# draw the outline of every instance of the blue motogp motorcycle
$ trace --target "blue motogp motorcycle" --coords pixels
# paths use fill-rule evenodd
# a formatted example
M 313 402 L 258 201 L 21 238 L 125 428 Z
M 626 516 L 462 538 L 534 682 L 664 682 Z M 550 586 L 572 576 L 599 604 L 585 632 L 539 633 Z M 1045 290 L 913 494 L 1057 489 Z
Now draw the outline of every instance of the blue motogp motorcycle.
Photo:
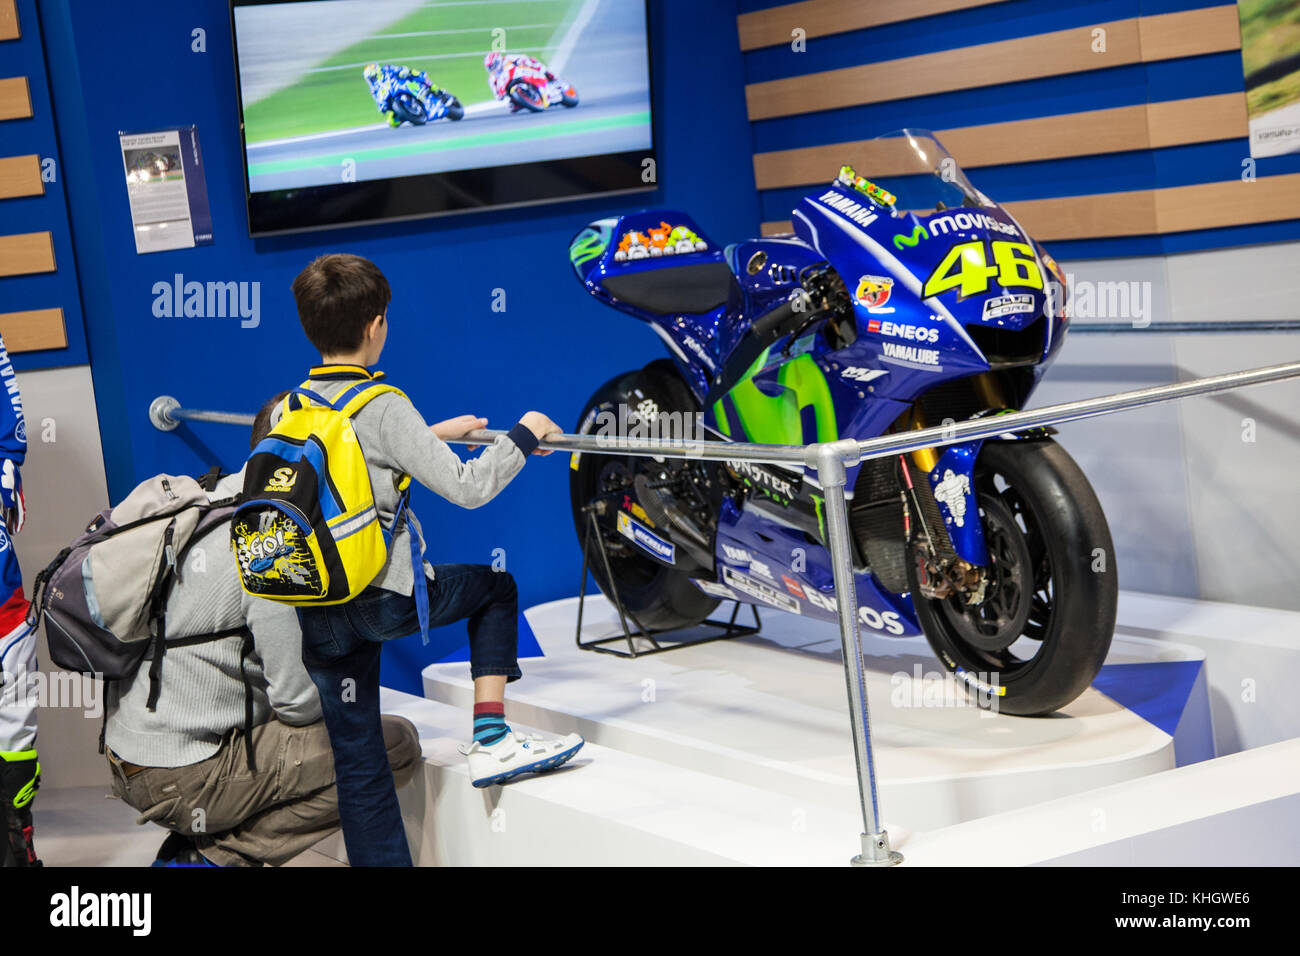
M 582 283 L 594 297 L 649 323 L 673 355 L 605 382 L 585 406 L 578 432 L 790 444 L 873 437 L 1022 409 L 1061 346 L 1068 328 L 1060 267 L 1009 213 L 977 190 L 930 132 L 906 130 L 870 142 L 868 180 L 846 166 L 831 184 L 806 196 L 792 213 L 795 233 L 719 246 L 681 211 L 655 210 L 592 223 L 570 245 L 570 259 Z M 849 470 L 847 487 L 860 624 L 881 635 L 925 635 L 942 663 L 1003 713 L 1048 714 L 1077 698 L 1096 676 L 1112 639 L 1118 595 L 1113 546 L 1103 511 L 1084 474 L 1046 428 L 866 461 Z M 571 460 L 570 491 L 580 541 L 593 523 L 609 560 L 593 562 L 593 577 L 649 632 L 678 630 L 703 622 L 722 599 L 834 621 L 837 607 L 816 471 L 747 463 L 577 454 Z

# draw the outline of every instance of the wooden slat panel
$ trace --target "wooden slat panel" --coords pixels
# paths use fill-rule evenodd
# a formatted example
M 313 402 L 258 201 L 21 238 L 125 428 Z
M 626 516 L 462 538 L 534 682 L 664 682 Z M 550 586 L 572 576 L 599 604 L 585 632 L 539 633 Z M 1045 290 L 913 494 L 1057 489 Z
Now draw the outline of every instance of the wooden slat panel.
M 937 131 L 936 135 L 963 168 L 967 168 L 1147 148 L 1146 112 L 1142 106 L 1135 106 Z M 848 163 L 868 178 L 896 175 L 909 169 L 885 167 L 880 161 L 878 141 L 862 141 L 758 154 L 754 158 L 757 189 L 770 189 L 813 184 L 831 180 L 841 164 Z
M 936 135 L 964 168 L 1055 159 L 1243 137 L 1248 131 L 1243 93 L 1230 93 L 1162 103 L 1124 107 L 936 131 Z M 899 172 L 881 167 L 882 156 L 870 140 L 755 154 L 754 160 L 756 184 L 760 190 L 807 185 L 828 181 L 843 163 L 849 163 L 869 178 Z
M 1144 61 L 1150 62 L 1239 48 L 1240 40 L 1235 4 L 1147 17 L 1126 19 L 1062 31 L 751 84 L 745 88 L 750 120 L 765 119 L 949 91 L 1088 71 Z M 1106 30 L 1106 52 L 1093 52 L 1093 31 L 1099 28 Z
M 47 309 L 0 314 L 0 332 L 7 350 L 12 353 L 67 347 L 67 340 L 63 309 L 59 308 Z
M 1099 69 L 1140 62 L 1137 19 L 1124 20 L 840 69 L 751 84 L 745 88 L 750 121 L 1024 80 Z M 1107 29 L 1106 52 L 1092 52 L 1092 31 L 1098 27 Z
M 1022 201 L 1006 204 L 1006 208 L 1034 238 L 1044 241 L 1063 239 L 1119 237 L 1155 234 L 1159 232 L 1154 190 L 1138 190 L 1128 192 Z
M 1149 62 L 1240 49 L 1240 31 L 1238 10 L 1235 4 L 1218 6 L 1167 14 L 1139 17 L 1139 25 L 1142 61 Z
M 27 78 L 23 76 L 0 79 L 0 120 L 4 120 L 31 117 L 32 109 Z
M 18 20 L 15 0 L 0 0 L 0 41 L 17 39 L 21 36 L 21 32 Z
M 36 153 L 31 155 L 0 158 L 0 199 L 27 196 L 38 196 L 44 194 L 44 184 L 41 177 L 40 158 Z
M 997 3 L 1003 0 L 805 0 L 737 16 L 741 51 L 791 42 L 793 28 L 802 28 L 808 39 Z
M 1044 241 L 1166 234 L 1293 219 L 1300 208 L 1300 173 L 1261 178 L 1253 182 L 1233 181 L 1149 190 L 1032 200 L 1005 204 L 1007 208 L 1033 237 Z M 763 236 L 793 231 L 790 221 L 762 223 Z
M 51 232 L 46 231 L 33 233 L 0 236 L 0 276 L 20 275 L 56 271 Z
M 1245 94 L 1238 92 L 1210 96 L 1152 103 L 1148 104 L 1148 119 L 1150 146 L 1156 148 L 1200 142 L 1206 142 L 1249 136 L 1249 131 Z
M 1259 178 L 1252 182 L 1234 181 L 1167 188 L 1156 191 L 1156 205 L 1161 232 L 1169 233 L 1293 219 L 1300 215 L 1300 173 Z

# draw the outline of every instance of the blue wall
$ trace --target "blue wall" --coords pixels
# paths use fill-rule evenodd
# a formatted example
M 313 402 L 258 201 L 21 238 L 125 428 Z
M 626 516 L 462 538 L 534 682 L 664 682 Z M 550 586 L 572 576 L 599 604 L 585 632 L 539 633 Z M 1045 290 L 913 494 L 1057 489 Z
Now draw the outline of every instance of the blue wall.
M 635 206 L 665 205 L 689 210 L 709 233 L 727 241 L 756 234 L 759 222 L 733 2 L 655 1 L 651 13 L 660 188 L 656 194 L 253 241 L 247 235 L 232 53 L 226 0 L 151 5 L 137 17 L 100 0 L 45 0 L 41 13 L 64 159 L 110 492 L 115 500 L 142 478 L 161 471 L 196 473 L 213 459 L 237 469 L 248 449 L 244 429 L 210 424 L 159 434 L 146 420 L 150 400 L 166 392 L 189 406 L 253 412 L 268 395 L 299 382 L 315 358 L 298 325 L 288 284 L 312 256 L 343 250 L 371 257 L 386 272 L 394 291 L 384 368 L 431 421 L 467 412 L 485 415 L 493 427 L 507 427 L 530 407 L 544 411 L 569 430 L 590 393 L 607 378 L 664 354 L 658 338 L 634 320 L 598 305 L 581 290 L 568 265 L 567 242 L 585 222 Z M 493 549 L 505 548 L 507 566 L 519 581 L 522 606 L 573 594 L 581 561 L 567 502 L 567 460 L 557 455 L 531 461 L 522 476 L 486 509 L 466 513 L 422 491 L 415 499 L 435 561 L 491 562 Z M 213 246 L 141 256 L 135 255 L 117 132 L 192 124 L 198 125 L 214 222 Z M 162 319 L 152 316 L 153 285 L 178 273 L 196 281 L 259 281 L 262 325 L 244 330 L 236 319 Z M 416 691 L 418 666 L 464 638 L 459 627 L 426 650 L 408 639 L 388 655 L 386 683 Z M 207 53 L 191 52 L 191 30 L 205 29 Z M 493 289 L 506 292 L 507 312 L 492 312 Z
M 28 76 L 33 115 L 29 118 L 0 122 L 0 156 L 39 154 L 43 163 L 52 159 L 53 180 L 45 182 L 45 195 L 0 200 L 0 235 L 48 231 L 52 235 L 56 272 L 0 279 L 0 313 L 62 307 L 68 343 L 65 348 L 28 352 L 13 356 L 15 366 L 19 371 L 87 363 L 87 354 L 73 245 L 64 193 L 65 170 L 60 160 L 52 103 L 47 78 L 35 0 L 18 0 L 16 7 L 22 38 L 0 43 L 1 77 Z

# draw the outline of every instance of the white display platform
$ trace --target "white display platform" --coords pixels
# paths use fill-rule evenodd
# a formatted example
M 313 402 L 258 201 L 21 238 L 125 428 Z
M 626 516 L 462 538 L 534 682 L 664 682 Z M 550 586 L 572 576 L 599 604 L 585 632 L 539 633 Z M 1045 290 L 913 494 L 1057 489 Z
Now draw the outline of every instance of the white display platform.
M 603 757 L 639 758 L 656 775 L 676 767 L 704 787 L 693 801 L 705 819 L 727 820 L 738 811 L 725 794 L 739 787 L 747 799 L 782 806 L 777 828 L 806 835 L 813 821 L 836 821 L 834 841 L 801 861 L 837 863 L 859 829 L 857 789 L 837 628 L 830 624 L 772 611 L 763 612 L 763 634 L 627 660 L 574 647 L 575 598 L 529 608 L 525 613 L 545 656 L 522 661 L 525 678 L 508 689 L 507 720 L 556 733 L 581 732 Z M 1053 718 L 1032 719 L 988 714 L 968 704 L 960 689 L 947 680 L 923 638 L 897 639 L 863 633 L 876 763 L 886 824 L 892 830 L 929 831 L 1175 768 L 1175 745 L 1204 757 L 1213 754 L 1202 653 L 1192 647 L 1124 635 L 1121 623 L 1107 664 L 1150 664 L 1185 661 L 1200 675 L 1191 686 L 1173 691 L 1179 708 L 1206 716 L 1167 732 L 1093 688 Z M 473 698 L 467 663 L 432 665 L 423 672 L 426 697 L 469 713 Z M 611 605 L 598 596 L 589 599 L 584 618 L 584 640 L 619 632 Z M 837 855 L 819 859 L 835 845 Z

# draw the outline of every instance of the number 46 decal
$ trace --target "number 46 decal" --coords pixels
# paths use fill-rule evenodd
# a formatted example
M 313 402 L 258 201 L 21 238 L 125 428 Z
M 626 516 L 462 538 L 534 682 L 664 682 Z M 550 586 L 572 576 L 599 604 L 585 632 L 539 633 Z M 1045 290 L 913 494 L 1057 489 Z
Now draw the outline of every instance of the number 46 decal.
M 1024 287 L 1043 289 L 1043 279 L 1032 249 L 1028 244 L 995 239 L 986 244 L 991 247 L 993 264 L 989 264 L 985 241 L 969 241 L 952 246 L 924 284 L 922 297 L 927 298 L 957 288 L 959 300 L 986 292 L 993 277 L 1004 288 Z

